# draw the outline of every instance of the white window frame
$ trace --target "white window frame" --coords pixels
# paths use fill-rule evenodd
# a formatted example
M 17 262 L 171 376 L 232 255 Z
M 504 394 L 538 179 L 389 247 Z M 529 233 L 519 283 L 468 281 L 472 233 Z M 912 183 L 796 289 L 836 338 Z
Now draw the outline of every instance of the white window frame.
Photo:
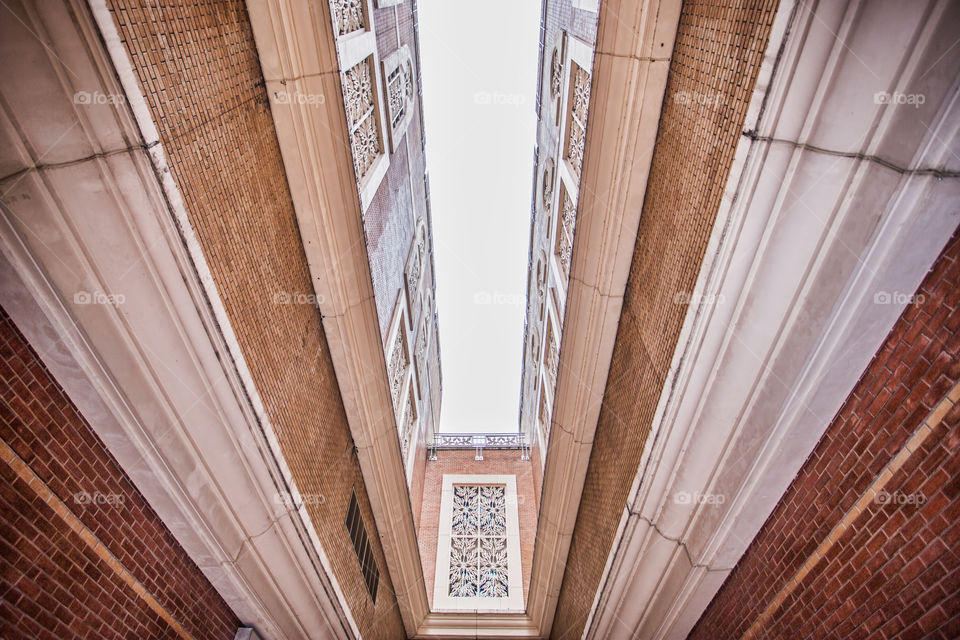
M 388 125 L 390 148 L 391 154 L 396 151 L 410 124 L 415 102 L 413 98 L 406 101 L 403 117 L 394 127 L 389 111 L 389 89 L 388 85 L 390 74 L 406 65 L 410 66 L 410 79 L 413 97 L 417 95 L 417 79 L 410 50 L 407 45 L 403 45 L 382 61 L 382 79 L 385 110 Z
M 412 365 L 406 382 L 405 397 L 409 395 L 411 409 L 416 416 L 410 428 L 411 438 L 409 448 L 403 462 L 405 471 L 405 477 L 408 488 L 412 485 L 414 462 L 420 435 L 420 429 L 422 422 L 422 416 L 418 385 L 413 366 Z M 402 441 L 404 433 L 404 424 L 406 417 L 405 411 L 401 416 L 402 422 L 398 424 L 398 435 L 400 440 L 402 453 Z
M 404 269 L 402 293 L 405 297 L 407 305 L 408 326 L 412 331 L 416 317 L 415 313 L 420 309 L 423 286 L 427 264 L 428 244 L 429 240 L 426 233 L 425 219 L 420 218 L 415 225 L 415 230 Z M 410 288 L 408 275 L 416 259 L 420 259 L 420 268 L 414 290 Z M 423 236 L 423 253 L 419 256 L 417 251 L 418 239 Z
M 555 163 L 555 173 L 553 189 L 551 197 L 551 222 L 548 245 L 550 249 L 549 265 L 550 277 L 558 295 L 558 311 L 562 313 L 565 307 L 568 284 L 556 255 L 557 231 L 562 218 L 560 195 L 561 186 L 570 198 L 575 208 L 578 208 L 580 181 L 566 157 L 566 149 L 570 117 L 570 108 L 571 78 L 574 71 L 574 64 L 592 75 L 593 51 L 588 44 L 568 34 L 565 39 L 565 51 L 563 73 L 564 82 L 561 91 L 560 117 L 561 126 L 558 137 L 558 146 Z
M 392 386 L 393 374 L 391 370 L 391 355 L 397 341 L 402 340 L 404 349 L 407 355 L 407 370 L 404 374 L 403 386 L 407 385 L 407 380 L 414 365 L 412 351 L 407 329 L 405 293 L 400 290 L 395 306 L 388 334 L 388 340 L 384 350 L 384 355 L 387 368 L 388 379 L 391 384 L 391 399 L 393 400 Z M 394 401 L 394 410 L 398 418 L 402 407 L 402 402 Z M 398 434 L 401 426 L 398 425 Z
M 524 608 L 517 485 L 515 475 L 499 474 L 444 474 L 442 478 L 440 515 L 438 537 L 437 559 L 434 586 L 433 611 L 516 612 L 523 612 Z M 449 582 L 454 485 L 496 485 L 505 486 L 507 536 L 508 596 L 504 598 L 472 597 L 449 597 Z
M 370 68 L 372 90 L 375 106 L 374 117 L 378 118 L 378 129 L 381 152 L 363 177 L 356 176 L 362 212 L 368 208 L 387 172 L 389 166 L 388 135 L 388 123 L 385 116 L 384 97 L 380 75 L 381 67 L 378 54 L 372 5 L 366 0 L 364 5 L 366 28 L 337 37 L 336 44 L 341 76 L 361 62 L 366 61 Z M 337 32 L 335 23 L 333 33 Z

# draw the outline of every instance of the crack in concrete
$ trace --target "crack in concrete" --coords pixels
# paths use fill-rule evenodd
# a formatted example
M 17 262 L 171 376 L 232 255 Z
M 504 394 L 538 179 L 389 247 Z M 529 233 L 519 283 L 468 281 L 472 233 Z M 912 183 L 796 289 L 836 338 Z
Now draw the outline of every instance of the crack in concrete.
M 755 130 L 745 130 L 741 135 L 757 142 L 765 142 L 788 145 L 796 149 L 800 149 L 831 156 L 867 161 L 875 163 L 892 170 L 902 175 L 931 175 L 939 179 L 952 178 L 960 178 L 960 171 L 949 171 L 932 167 L 911 169 L 898 166 L 890 161 L 878 156 L 856 152 L 845 152 L 823 148 L 811 144 L 759 135 Z
M 702 568 L 709 572 L 714 572 L 731 571 L 733 568 L 716 568 L 706 564 L 695 562 L 688 548 L 684 542 L 678 538 L 671 537 L 660 530 L 657 524 L 638 512 L 628 509 L 629 517 L 635 516 L 639 519 L 645 522 L 661 537 L 666 540 L 674 543 L 682 549 L 686 557 L 692 568 Z
M 141 143 L 127 146 L 123 148 L 100 152 L 92 154 L 76 159 L 67 161 L 50 163 L 32 164 L 0 178 L 0 185 L 15 178 L 18 178 L 31 172 L 38 172 L 49 169 L 57 169 L 80 165 L 89 161 L 104 158 L 109 158 L 115 156 L 138 151 L 148 151 L 159 144 L 159 140 L 148 144 Z

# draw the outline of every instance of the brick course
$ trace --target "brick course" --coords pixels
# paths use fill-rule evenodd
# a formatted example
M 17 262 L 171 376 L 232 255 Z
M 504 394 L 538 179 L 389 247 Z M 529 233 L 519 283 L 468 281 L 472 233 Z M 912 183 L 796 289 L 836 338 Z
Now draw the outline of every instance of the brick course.
M 646 195 L 607 384 L 551 637 L 561 639 L 579 638 L 593 602 L 666 377 L 687 308 L 675 302 L 675 294 L 693 290 L 733 158 L 777 6 L 776 0 L 689 0 L 683 3 Z M 680 92 L 719 97 L 706 105 L 671 99 Z
M 0 512 L 0 541 L 3 561 L 0 576 L 0 636 L 9 640 L 20 638 L 53 639 L 104 637 L 147 638 L 178 637 L 177 626 L 196 638 L 230 640 L 241 623 L 174 538 L 50 374 L 2 309 L 0 311 L 0 447 L 9 453 L 0 462 Z M 171 620 L 164 619 L 128 582 L 136 579 Z M 30 484 L 16 467 L 37 478 Z M 69 523 L 84 527 L 89 532 L 82 536 Z M 97 543 L 106 550 L 98 554 Z
M 908 306 L 793 482 L 692 632 L 690 638 L 740 637 L 748 631 L 756 638 L 960 638 L 960 404 L 960 266 L 960 235 L 954 236 L 917 291 L 918 303 Z M 885 469 L 893 473 L 881 491 L 894 499 L 876 501 L 868 491 Z M 925 420 L 931 431 L 918 429 Z

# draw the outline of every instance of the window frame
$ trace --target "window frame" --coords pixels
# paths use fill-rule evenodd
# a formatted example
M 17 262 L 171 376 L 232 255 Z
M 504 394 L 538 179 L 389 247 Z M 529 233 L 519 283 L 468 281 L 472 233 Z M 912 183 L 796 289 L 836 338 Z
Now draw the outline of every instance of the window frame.
M 519 513 L 516 474 L 443 474 L 441 486 L 441 498 L 436 569 L 435 573 L 433 611 L 524 612 L 524 599 L 520 544 Z M 453 504 L 453 492 L 456 485 L 504 486 L 506 507 L 508 595 L 502 598 L 477 597 L 453 597 L 449 595 L 449 582 L 451 551 Z

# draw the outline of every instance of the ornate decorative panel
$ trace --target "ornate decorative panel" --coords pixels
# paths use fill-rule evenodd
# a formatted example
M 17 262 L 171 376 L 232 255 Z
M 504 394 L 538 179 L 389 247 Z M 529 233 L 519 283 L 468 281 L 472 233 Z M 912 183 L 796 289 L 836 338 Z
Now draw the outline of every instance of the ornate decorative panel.
M 350 129 L 350 141 L 355 169 L 358 181 L 362 179 L 381 152 L 380 130 L 377 121 L 373 82 L 369 62 L 365 59 L 344 73 L 342 79 L 345 108 Z
M 562 72 L 563 68 L 562 55 L 559 46 L 554 48 L 551 59 L 551 67 L 550 78 L 551 82 L 550 87 L 551 97 L 557 97 L 562 89 Z
M 548 387 L 552 393 L 555 388 L 557 377 L 559 357 L 559 346 L 554 328 L 552 322 L 548 323 L 547 336 L 545 359 L 545 369 Z
M 331 6 L 338 35 L 342 36 L 357 31 L 366 29 L 366 17 L 364 11 L 364 4 L 365 0 L 331 0 Z
M 519 449 L 527 445 L 522 433 L 481 433 L 461 434 L 435 433 L 433 447 L 437 449 L 466 449 L 480 447 L 495 449 Z
M 418 304 L 421 296 L 421 282 L 426 256 L 426 243 L 425 226 L 422 221 L 417 224 L 416 235 L 412 243 L 405 270 L 405 283 L 409 317 L 412 324 L 417 321 Z
M 555 175 L 555 164 L 553 158 L 548 158 L 545 163 L 542 179 L 542 201 L 544 210 L 549 211 L 552 207 L 552 200 Z
M 425 305 L 424 321 L 420 324 L 422 325 L 418 337 L 415 355 L 416 361 L 420 371 L 421 376 L 427 375 L 426 368 L 426 357 L 429 333 L 429 318 L 426 314 L 426 309 L 427 305 Z
M 392 70 L 387 79 L 388 102 L 391 126 L 397 128 L 407 112 L 409 103 L 413 95 L 413 75 L 409 60 Z
M 569 279 L 572 254 L 574 229 L 576 217 L 576 207 L 566 190 L 561 187 L 561 196 L 562 204 L 561 213 L 558 219 L 556 238 L 556 253 L 564 283 Z
M 391 151 L 396 153 L 400 141 L 403 137 L 409 125 L 414 110 L 416 89 L 416 79 L 411 52 L 407 45 L 403 45 L 384 59 L 382 65 L 383 91 L 388 119 L 388 129 L 390 136 Z
M 568 135 L 566 155 L 578 179 L 581 173 L 584 149 L 586 125 L 590 98 L 590 74 L 574 63 L 571 81 L 572 85 L 570 93 Z
M 540 257 L 538 258 L 536 276 L 536 311 L 537 315 L 536 322 L 542 321 L 543 317 L 543 310 L 545 302 L 545 298 L 547 282 L 547 273 L 545 255 L 542 251 Z
M 505 487 L 496 485 L 454 485 L 448 591 L 451 597 L 474 597 L 503 598 L 509 596 L 509 580 L 507 546 L 507 511 Z
M 399 334 L 394 341 L 393 348 L 391 352 L 388 368 L 388 373 L 391 383 L 391 391 L 395 408 L 399 406 L 406 372 L 409 365 L 409 357 L 407 351 L 403 324 L 402 321 L 398 329 Z
M 402 457 L 405 461 L 417 430 L 417 420 L 418 416 L 414 394 L 414 390 L 412 387 L 406 395 L 406 401 L 401 422 L 401 430 L 400 437 Z

